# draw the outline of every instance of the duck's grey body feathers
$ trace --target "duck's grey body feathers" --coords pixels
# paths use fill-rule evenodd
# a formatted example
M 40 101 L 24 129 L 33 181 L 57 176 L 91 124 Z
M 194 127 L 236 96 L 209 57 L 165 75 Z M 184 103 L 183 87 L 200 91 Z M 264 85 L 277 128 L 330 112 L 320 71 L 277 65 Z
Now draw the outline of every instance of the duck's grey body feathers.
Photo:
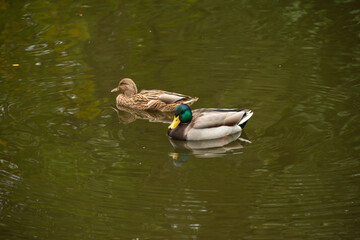
M 232 109 L 198 109 L 193 111 L 192 110 L 193 120 L 188 124 L 182 124 L 178 125 L 175 129 L 171 129 L 168 133 L 170 137 L 181 140 L 202 140 L 215 139 L 234 134 L 240 132 L 247 122 L 252 115 L 252 111 L 246 109 L 242 110 Z
M 222 110 L 214 109 L 197 109 L 199 110 L 194 110 L 193 113 L 194 119 L 196 119 L 197 120 L 193 122 L 193 128 L 201 129 L 204 128 L 212 128 L 222 126 L 232 126 L 237 125 L 245 114 L 245 111 L 240 110 L 228 109 L 220 109 Z

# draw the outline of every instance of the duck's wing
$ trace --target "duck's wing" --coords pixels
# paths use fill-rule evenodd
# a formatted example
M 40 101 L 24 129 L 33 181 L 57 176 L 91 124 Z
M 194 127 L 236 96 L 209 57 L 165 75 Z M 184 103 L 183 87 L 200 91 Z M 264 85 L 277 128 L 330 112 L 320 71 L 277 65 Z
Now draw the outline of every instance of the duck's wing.
M 193 120 L 191 124 L 193 128 L 197 129 L 212 128 L 224 126 L 233 126 L 240 125 L 242 121 L 247 115 L 247 113 L 252 111 L 247 110 L 229 109 L 199 109 L 193 111 Z M 246 118 L 249 119 L 251 116 Z
M 192 98 L 192 97 L 185 95 L 177 93 L 170 92 L 159 90 L 143 90 L 139 93 L 145 95 L 150 99 L 153 100 L 159 100 L 167 104 L 170 104 L 175 103 L 182 100 L 188 100 Z

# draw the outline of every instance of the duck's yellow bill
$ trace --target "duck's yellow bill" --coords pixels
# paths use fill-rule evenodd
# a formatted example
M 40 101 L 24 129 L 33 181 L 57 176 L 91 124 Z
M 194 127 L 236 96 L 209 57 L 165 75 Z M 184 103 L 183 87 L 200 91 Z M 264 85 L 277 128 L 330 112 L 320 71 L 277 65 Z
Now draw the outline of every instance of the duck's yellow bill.
M 180 123 L 180 121 L 179 116 L 175 116 L 172 122 L 168 128 L 171 129 L 175 129 Z

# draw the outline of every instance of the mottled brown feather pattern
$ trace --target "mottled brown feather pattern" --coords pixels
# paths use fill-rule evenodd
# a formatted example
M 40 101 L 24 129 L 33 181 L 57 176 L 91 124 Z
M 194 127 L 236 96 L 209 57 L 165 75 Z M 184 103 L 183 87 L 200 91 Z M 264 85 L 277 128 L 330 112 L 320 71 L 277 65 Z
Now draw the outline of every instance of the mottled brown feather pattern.
M 121 91 L 122 93 L 117 96 L 116 100 L 117 106 L 121 106 L 141 110 L 154 110 L 166 112 L 172 112 L 176 107 L 179 103 L 183 103 L 191 105 L 199 99 L 197 98 L 192 98 L 192 97 L 176 93 L 159 90 L 143 90 L 139 93 L 136 92 L 137 90 L 135 83 L 129 78 L 126 78 L 121 80 L 117 88 L 112 90 L 112 92 Z

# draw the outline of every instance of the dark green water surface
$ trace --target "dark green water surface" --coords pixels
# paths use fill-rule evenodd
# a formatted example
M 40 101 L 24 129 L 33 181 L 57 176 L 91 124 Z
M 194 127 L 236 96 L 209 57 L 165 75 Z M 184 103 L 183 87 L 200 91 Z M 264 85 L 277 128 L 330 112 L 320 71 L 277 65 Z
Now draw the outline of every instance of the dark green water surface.
M 0 0 L 0 239 L 248 239 L 360 239 L 360 8 L 357 0 L 305 1 L 200 1 L 196 0 L 162 1 L 90 0 L 86 1 Z M 227 138 L 212 142 L 188 143 L 169 140 L 166 134 L 168 124 L 154 119 L 137 119 L 129 113 L 113 110 L 116 94 L 110 92 L 122 77 L 133 77 L 139 89 L 162 89 L 199 97 L 193 108 L 209 107 L 248 108 L 255 112 L 238 140 Z

